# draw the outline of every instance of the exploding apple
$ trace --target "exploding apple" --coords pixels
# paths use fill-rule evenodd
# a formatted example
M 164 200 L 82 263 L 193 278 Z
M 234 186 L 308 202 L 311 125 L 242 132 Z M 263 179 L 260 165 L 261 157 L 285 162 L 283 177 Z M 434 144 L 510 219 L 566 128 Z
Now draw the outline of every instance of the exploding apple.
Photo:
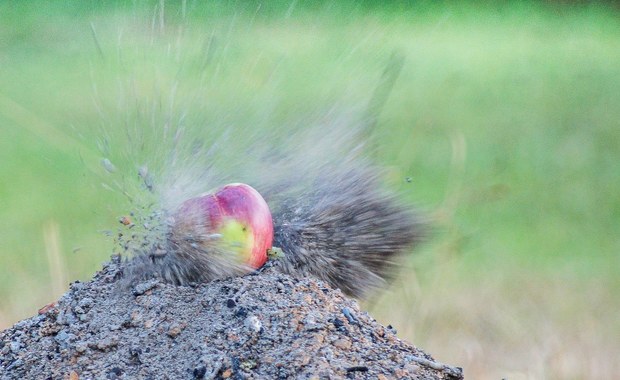
M 186 239 L 193 240 L 193 244 L 201 246 L 205 252 L 216 251 L 232 263 L 249 268 L 256 269 L 261 267 L 267 260 L 267 250 L 271 248 L 273 237 L 273 221 L 268 205 L 258 191 L 248 185 L 240 183 L 233 183 L 185 201 L 178 210 L 176 219 L 181 231 L 186 231 Z

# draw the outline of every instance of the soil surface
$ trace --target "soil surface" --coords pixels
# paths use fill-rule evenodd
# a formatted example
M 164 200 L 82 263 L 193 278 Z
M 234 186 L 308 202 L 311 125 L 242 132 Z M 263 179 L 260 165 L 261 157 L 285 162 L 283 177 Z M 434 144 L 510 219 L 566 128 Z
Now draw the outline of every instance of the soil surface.
M 397 338 L 394 330 L 378 323 L 341 292 L 313 279 L 295 279 L 268 267 L 257 274 L 191 286 L 175 286 L 155 280 L 146 281 L 129 288 L 121 280 L 123 264 L 117 256 L 88 282 L 75 282 L 57 302 L 41 309 L 38 315 L 22 321 L 0 333 L 0 379 L 328 379 L 462 379 L 462 369 L 441 364 L 419 349 Z

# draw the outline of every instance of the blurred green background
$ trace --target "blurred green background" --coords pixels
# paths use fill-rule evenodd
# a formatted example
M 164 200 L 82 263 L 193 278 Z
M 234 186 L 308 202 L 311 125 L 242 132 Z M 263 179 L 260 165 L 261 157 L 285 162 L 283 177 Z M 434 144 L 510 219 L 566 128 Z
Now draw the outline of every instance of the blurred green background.
M 493 379 L 555 378 L 559 379 L 614 378 L 620 371 L 620 296 L 620 12 L 612 3 L 530 2 L 407 2 L 335 1 L 211 2 L 162 0 L 157 2 L 71 1 L 4 1 L 0 3 L 0 329 L 31 315 L 64 292 L 70 280 L 87 280 L 112 253 L 112 242 L 102 231 L 116 229 L 117 218 L 127 211 L 122 195 L 105 189 L 93 164 L 101 159 L 96 145 L 102 131 L 118 135 L 111 143 L 121 159 L 125 150 L 137 149 L 120 140 L 133 99 L 169 104 L 175 87 L 175 104 L 184 104 L 189 119 L 279 127 L 278 123 L 306 122 L 296 117 L 334 106 L 352 110 L 368 101 L 393 53 L 404 58 L 403 68 L 381 112 L 373 135 L 379 146 L 375 159 L 390 170 L 389 182 L 409 200 L 427 210 L 437 230 L 430 242 L 409 258 L 399 279 L 384 293 L 365 305 L 379 321 L 396 326 L 400 336 L 433 354 L 438 360 L 463 367 L 467 378 Z M 154 146 L 143 155 L 157 154 Z

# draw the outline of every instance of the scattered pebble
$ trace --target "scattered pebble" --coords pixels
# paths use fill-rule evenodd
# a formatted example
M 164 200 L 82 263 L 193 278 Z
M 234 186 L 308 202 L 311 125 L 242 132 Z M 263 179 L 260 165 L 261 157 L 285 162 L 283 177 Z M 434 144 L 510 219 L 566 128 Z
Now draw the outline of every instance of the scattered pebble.
M 140 283 L 133 287 L 132 292 L 134 296 L 137 296 L 145 294 L 148 291 L 154 288 L 159 284 L 158 280 L 153 279 L 149 281 Z
M 353 366 L 355 367 L 350 367 L 345 370 L 348 372 L 368 372 L 368 367 L 364 366 Z
M 76 352 L 81 353 L 85 353 L 88 348 L 87 344 L 84 342 L 80 342 L 75 345 L 75 348 Z
M 167 335 L 172 338 L 175 338 L 182 332 L 186 325 L 184 324 L 173 324 L 169 329 L 167 332 Z
M 333 342 L 333 345 L 338 348 L 344 350 L 349 350 L 351 347 L 351 341 L 345 338 L 340 338 Z
M 262 326 L 262 324 L 258 317 L 254 315 L 250 315 L 246 319 L 245 318 L 244 325 L 250 332 L 257 333 L 261 332 Z
M 342 310 L 343 315 L 344 315 L 350 324 L 357 324 L 358 322 L 357 318 L 355 316 L 352 312 L 348 307 L 344 307 Z
M 21 345 L 20 343 L 16 341 L 13 341 L 9 343 L 10 351 L 14 353 L 15 354 L 19 352 L 20 351 Z
M 88 309 L 92 306 L 94 302 L 92 298 L 88 297 L 86 297 L 78 301 L 78 306 L 84 309 Z
M 344 323 L 341 319 L 337 318 L 336 317 L 333 321 L 334 326 L 337 328 L 339 328 L 344 327 Z
M 207 370 L 205 366 L 201 366 L 196 368 L 193 370 L 193 375 L 194 379 L 201 379 L 205 378 L 206 372 Z

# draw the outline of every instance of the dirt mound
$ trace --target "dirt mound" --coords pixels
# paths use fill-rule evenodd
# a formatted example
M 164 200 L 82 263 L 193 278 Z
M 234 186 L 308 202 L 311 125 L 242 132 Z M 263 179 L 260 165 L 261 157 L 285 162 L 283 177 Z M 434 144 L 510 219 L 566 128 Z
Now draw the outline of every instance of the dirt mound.
M 122 263 L 117 256 L 88 282 L 75 282 L 56 304 L 43 308 L 38 315 L 22 321 L 0 333 L 0 379 L 7 379 L 257 379 L 335 379 L 340 378 L 363 379 L 462 379 L 462 370 L 435 362 L 432 357 L 411 345 L 398 339 L 394 330 L 379 324 L 339 291 L 313 279 L 295 279 L 268 268 L 257 274 L 192 286 L 174 286 L 155 280 L 140 283 L 128 290 L 121 285 Z

